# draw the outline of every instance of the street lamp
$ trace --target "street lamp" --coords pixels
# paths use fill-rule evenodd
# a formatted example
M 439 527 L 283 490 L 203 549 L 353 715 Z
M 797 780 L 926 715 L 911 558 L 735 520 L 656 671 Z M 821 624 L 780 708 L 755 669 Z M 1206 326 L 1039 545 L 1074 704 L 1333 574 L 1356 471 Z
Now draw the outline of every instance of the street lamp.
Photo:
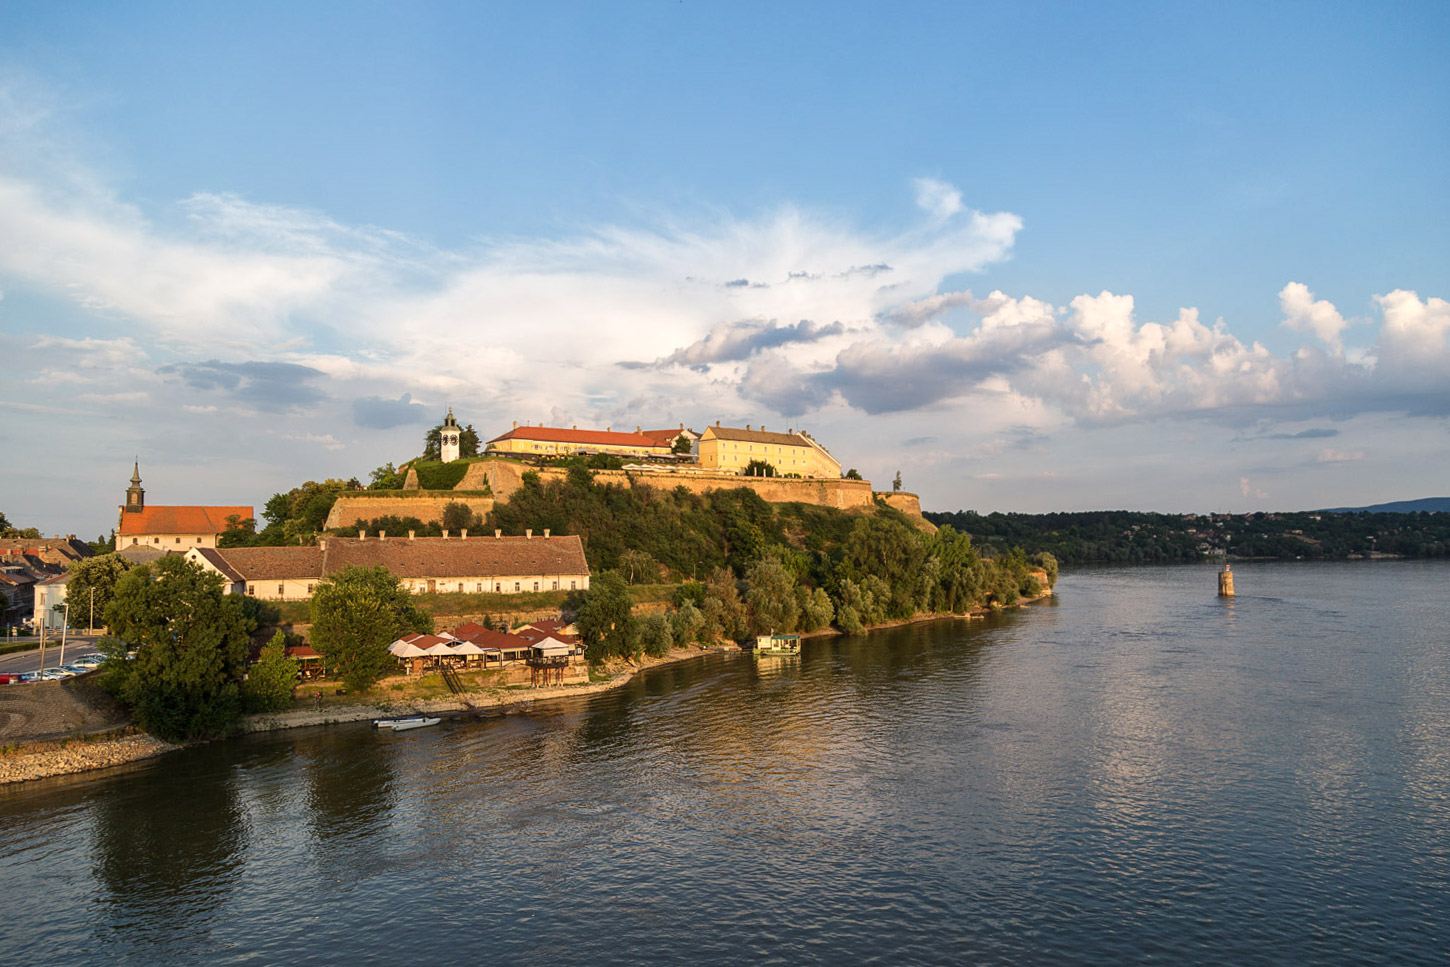
M 94 635 L 94 585 L 88 588 L 90 596 L 90 606 L 88 626 L 88 635 Z

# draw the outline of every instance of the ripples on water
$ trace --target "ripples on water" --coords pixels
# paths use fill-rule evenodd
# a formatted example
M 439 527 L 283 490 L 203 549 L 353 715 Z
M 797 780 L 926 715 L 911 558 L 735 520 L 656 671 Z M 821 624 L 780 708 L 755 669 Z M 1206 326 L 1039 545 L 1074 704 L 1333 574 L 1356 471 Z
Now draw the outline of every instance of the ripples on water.
M 1241 567 L 1237 600 L 1216 599 L 1211 568 L 1096 570 L 1063 577 L 1057 601 L 985 622 L 935 622 L 862 637 L 808 641 L 803 657 L 755 661 L 714 657 L 649 673 L 623 689 L 535 714 L 391 736 L 348 726 L 237 740 L 108 774 L 11 788 L 0 796 L 0 867 L 6 903 L 0 926 L 0 962 L 50 964 L 640 963 L 1444 963 L 1450 915 L 1450 661 L 1446 646 L 1445 563 Z

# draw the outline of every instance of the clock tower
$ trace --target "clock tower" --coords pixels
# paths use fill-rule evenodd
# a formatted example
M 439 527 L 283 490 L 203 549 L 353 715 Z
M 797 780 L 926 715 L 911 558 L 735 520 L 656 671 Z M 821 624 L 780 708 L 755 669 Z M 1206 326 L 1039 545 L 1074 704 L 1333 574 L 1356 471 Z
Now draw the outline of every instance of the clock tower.
M 460 458 L 460 429 L 450 407 L 444 422 L 440 429 L 440 462 L 447 463 L 455 461 Z

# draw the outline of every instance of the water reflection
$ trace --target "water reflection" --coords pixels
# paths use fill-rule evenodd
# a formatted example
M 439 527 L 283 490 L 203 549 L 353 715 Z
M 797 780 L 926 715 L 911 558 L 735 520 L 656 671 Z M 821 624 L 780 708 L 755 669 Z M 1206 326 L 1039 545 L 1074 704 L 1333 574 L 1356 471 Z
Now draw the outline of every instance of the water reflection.
M 212 758 L 174 756 L 165 774 L 149 770 L 102 787 L 94 803 L 93 870 L 107 908 L 105 923 L 130 945 L 187 948 L 210 929 L 213 915 L 237 886 L 249 837 L 249 824 L 238 802 L 233 769 L 218 767 Z M 166 954 L 157 950 L 155 962 L 165 962 Z

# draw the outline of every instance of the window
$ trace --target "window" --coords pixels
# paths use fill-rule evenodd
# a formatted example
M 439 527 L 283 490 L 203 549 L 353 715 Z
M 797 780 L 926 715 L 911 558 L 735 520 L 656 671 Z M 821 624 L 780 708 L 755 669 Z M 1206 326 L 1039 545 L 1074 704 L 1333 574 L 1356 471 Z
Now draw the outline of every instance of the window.
M 559 583 L 556 579 L 552 583 L 552 590 L 559 590 Z
M 516 592 L 520 590 L 520 583 L 518 582 L 514 582 L 514 589 Z
M 495 592 L 502 592 L 502 582 L 496 582 L 494 588 Z
M 175 544 L 179 544 L 181 540 L 178 536 L 177 538 L 173 539 Z
M 483 585 L 481 581 L 476 584 L 476 592 L 483 592 Z
M 280 583 L 277 586 L 277 595 L 281 597 L 285 596 L 285 589 L 284 584 Z
M 133 537 L 132 540 L 132 545 L 137 545 L 138 541 L 138 539 Z
M 463 592 L 465 589 L 464 582 L 459 582 L 458 587 L 458 592 Z
M 570 582 L 570 590 L 575 590 L 577 589 L 576 585 L 578 581 L 572 580 Z
M 197 545 L 202 543 L 202 538 L 197 536 L 196 541 Z
M 314 589 L 314 584 L 310 583 L 306 585 L 306 590 L 309 597 L 313 593 Z
M 153 543 L 155 544 L 159 544 L 160 542 L 160 537 L 157 537 L 153 539 Z
M 533 591 L 538 592 L 540 589 L 540 582 L 534 580 L 533 585 Z
M 254 584 L 247 584 L 247 595 L 255 596 L 256 592 L 256 588 Z

